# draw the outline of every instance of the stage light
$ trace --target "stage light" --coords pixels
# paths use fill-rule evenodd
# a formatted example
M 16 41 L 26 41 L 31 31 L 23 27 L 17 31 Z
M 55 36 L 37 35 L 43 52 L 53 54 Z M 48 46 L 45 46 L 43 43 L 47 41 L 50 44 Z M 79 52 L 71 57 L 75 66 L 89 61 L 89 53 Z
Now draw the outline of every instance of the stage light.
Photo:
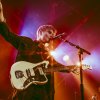
M 69 56 L 67 55 L 66 54 L 63 58 L 63 61 L 68 61 L 69 60 Z
M 50 55 L 53 56 L 55 55 L 55 51 L 50 51 Z
M 76 65 L 79 66 L 82 64 L 80 62 L 77 62 Z M 83 61 L 82 63 L 83 66 Z
M 77 62 L 76 65 L 79 66 L 80 66 L 80 62 Z

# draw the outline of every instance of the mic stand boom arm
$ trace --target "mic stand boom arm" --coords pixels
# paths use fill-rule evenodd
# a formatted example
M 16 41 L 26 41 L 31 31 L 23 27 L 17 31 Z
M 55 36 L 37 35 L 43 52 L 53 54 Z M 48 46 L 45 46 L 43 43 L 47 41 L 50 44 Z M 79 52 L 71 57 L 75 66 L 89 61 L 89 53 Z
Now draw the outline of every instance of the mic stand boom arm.
M 89 56 L 91 53 L 84 49 L 80 47 L 79 46 L 72 43 L 67 40 L 65 40 L 61 38 L 58 38 L 64 41 L 62 42 L 67 42 L 68 43 L 72 46 L 73 46 L 78 49 L 79 60 L 80 64 L 80 88 L 81 96 L 81 100 L 84 100 L 84 91 L 83 80 L 83 76 L 82 63 L 82 56 L 84 52 L 88 54 Z
M 79 46 L 72 43 L 67 40 L 64 40 L 64 42 L 66 42 L 70 44 L 72 46 L 73 46 L 78 49 L 81 50 L 82 54 L 84 53 L 82 52 L 88 53 L 86 54 L 91 55 L 91 53 L 84 49 L 80 47 Z

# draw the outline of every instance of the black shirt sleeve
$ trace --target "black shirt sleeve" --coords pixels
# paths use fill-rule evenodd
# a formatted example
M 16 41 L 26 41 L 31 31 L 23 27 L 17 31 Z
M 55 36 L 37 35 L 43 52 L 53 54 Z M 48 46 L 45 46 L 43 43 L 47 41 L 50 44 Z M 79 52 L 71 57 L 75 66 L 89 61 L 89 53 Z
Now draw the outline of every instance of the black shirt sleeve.
M 4 38 L 4 39 L 14 46 L 17 50 L 18 49 L 20 42 L 20 36 L 16 35 L 16 34 L 11 32 L 8 27 L 8 25 L 4 22 L 0 22 L 0 33 Z

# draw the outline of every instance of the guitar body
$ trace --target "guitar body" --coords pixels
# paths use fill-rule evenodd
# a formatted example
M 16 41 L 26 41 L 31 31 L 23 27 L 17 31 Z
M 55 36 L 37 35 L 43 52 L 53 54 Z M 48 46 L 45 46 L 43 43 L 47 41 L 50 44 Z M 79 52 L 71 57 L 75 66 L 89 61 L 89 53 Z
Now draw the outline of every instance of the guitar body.
M 21 61 L 14 63 L 11 67 L 10 73 L 11 77 L 11 83 L 13 87 L 19 90 L 23 90 L 25 89 L 32 84 L 45 84 L 48 80 L 44 72 L 42 71 L 44 70 L 41 68 L 45 67 L 46 69 L 49 63 L 48 61 L 45 61 L 34 64 L 29 62 L 24 61 Z

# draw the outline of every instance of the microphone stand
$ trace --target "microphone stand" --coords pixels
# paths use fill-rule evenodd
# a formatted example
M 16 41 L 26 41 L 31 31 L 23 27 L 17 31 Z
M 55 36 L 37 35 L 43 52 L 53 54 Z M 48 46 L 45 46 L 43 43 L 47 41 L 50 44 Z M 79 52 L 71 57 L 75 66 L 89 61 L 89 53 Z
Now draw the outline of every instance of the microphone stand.
M 72 43 L 67 40 L 65 40 L 60 37 L 61 41 L 62 39 L 63 41 L 68 43 L 72 46 L 73 46 L 78 49 L 78 53 L 80 65 L 80 88 L 81 96 L 81 100 L 84 100 L 84 92 L 83 79 L 83 73 L 82 66 L 82 62 L 83 56 L 82 58 L 83 54 L 84 53 L 85 53 L 89 55 L 91 54 L 91 53 L 84 49 L 80 47 L 79 46 Z

